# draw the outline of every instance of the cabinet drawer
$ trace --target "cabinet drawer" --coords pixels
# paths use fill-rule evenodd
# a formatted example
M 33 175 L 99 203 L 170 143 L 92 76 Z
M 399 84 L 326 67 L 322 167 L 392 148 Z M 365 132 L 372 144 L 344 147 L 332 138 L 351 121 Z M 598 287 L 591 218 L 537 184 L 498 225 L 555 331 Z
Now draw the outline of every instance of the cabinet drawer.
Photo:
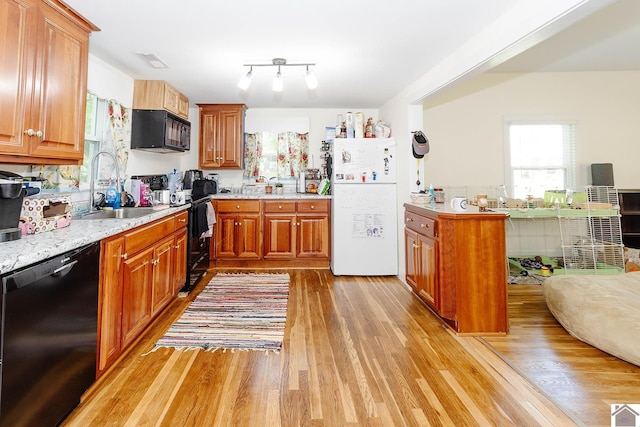
M 242 212 L 245 213 L 260 213 L 260 200 L 217 200 L 216 203 L 216 211 L 220 213 Z
M 296 201 L 265 201 L 264 204 L 265 213 L 295 213 L 296 209 Z
M 188 223 L 188 212 L 185 210 L 175 215 L 174 218 L 175 223 L 174 226 L 174 230 L 178 230 L 178 229 L 187 225 Z
M 149 225 L 140 227 L 131 232 L 125 234 L 125 251 L 129 256 L 150 245 L 162 238 L 174 232 L 174 217 L 169 217 L 157 221 Z
M 325 200 L 305 200 L 297 202 L 297 209 L 298 213 L 315 213 L 319 212 L 324 213 L 329 213 L 329 200 L 323 199 Z
M 405 212 L 405 226 L 425 236 L 435 238 L 437 234 L 436 233 L 436 220 L 432 219 L 410 212 Z

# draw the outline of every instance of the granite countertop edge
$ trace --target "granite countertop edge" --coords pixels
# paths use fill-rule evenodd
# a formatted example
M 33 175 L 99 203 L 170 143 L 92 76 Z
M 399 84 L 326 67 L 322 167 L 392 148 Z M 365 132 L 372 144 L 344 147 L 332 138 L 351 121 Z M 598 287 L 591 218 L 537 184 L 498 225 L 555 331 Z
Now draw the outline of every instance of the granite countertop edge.
M 311 193 L 290 193 L 276 194 L 254 193 L 244 193 L 240 194 L 230 193 L 221 193 L 210 196 L 213 200 L 236 199 L 253 199 L 266 200 L 291 199 L 295 200 L 300 199 L 331 199 L 332 195 L 319 195 Z
M 0 274 L 4 274 L 47 259 L 77 248 L 103 239 L 137 227 L 158 219 L 168 216 L 189 208 L 190 204 L 162 209 L 148 215 L 129 219 L 104 219 L 86 220 L 72 219 L 71 224 L 67 227 L 31 235 L 24 235 L 19 239 L 0 243 Z

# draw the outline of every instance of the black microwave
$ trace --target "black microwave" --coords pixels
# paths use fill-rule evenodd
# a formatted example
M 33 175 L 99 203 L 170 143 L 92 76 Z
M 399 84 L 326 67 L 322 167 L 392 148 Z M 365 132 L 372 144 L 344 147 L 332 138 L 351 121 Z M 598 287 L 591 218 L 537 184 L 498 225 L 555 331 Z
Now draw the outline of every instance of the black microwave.
M 131 135 L 131 148 L 135 149 L 169 153 L 167 152 L 186 151 L 190 149 L 190 141 L 191 127 L 190 122 L 179 117 L 164 110 L 149 110 L 135 109 L 132 112 Z

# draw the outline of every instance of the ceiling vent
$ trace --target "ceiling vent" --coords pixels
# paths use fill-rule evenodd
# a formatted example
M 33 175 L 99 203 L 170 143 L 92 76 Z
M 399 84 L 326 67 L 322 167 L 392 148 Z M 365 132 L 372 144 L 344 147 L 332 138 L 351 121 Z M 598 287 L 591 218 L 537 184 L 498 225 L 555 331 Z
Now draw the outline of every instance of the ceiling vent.
M 151 53 L 152 54 L 137 53 L 138 56 L 144 60 L 147 64 L 153 68 L 158 69 L 168 68 L 167 64 L 165 63 L 159 58 L 156 55 Z

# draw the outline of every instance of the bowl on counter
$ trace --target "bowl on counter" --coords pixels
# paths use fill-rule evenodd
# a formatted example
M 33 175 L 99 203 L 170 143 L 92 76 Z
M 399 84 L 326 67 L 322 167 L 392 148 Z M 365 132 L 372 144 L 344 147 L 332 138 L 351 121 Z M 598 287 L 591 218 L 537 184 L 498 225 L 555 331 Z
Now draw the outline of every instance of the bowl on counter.
M 429 204 L 433 202 L 434 200 L 433 195 L 432 195 L 428 193 L 411 192 L 410 197 L 413 203 L 416 204 Z

